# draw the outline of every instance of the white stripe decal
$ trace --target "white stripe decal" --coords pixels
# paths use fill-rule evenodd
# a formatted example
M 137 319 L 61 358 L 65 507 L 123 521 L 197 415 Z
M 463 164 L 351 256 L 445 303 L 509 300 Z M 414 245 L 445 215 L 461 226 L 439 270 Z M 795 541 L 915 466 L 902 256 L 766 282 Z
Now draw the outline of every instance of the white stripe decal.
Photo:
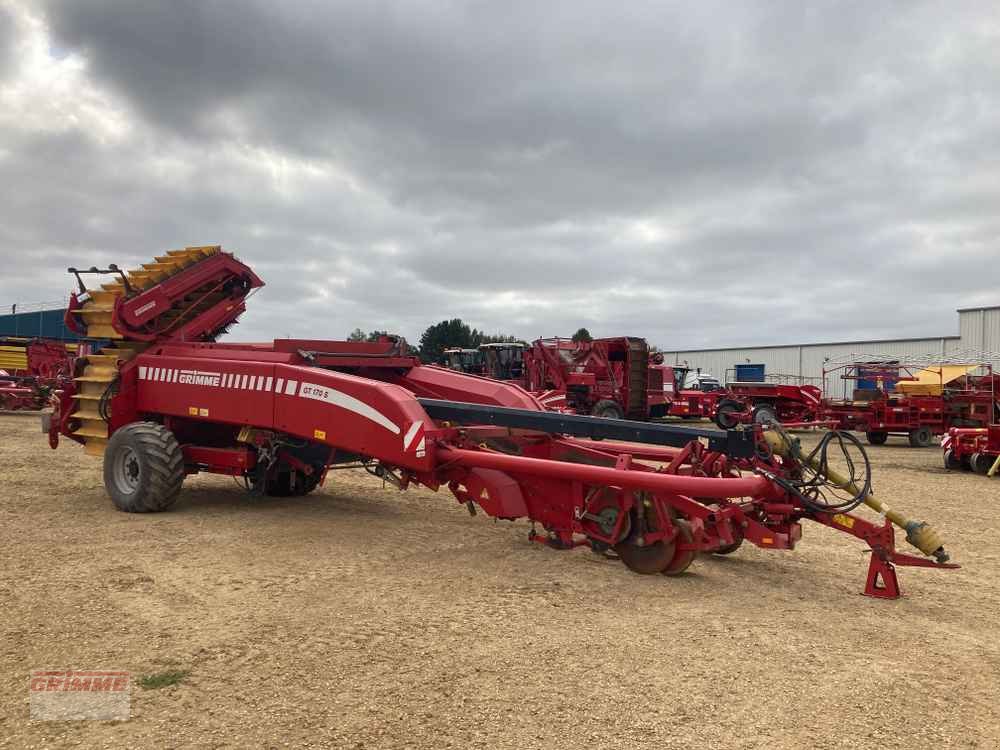
M 364 402 L 354 397 L 326 386 L 322 386 L 304 382 L 299 395 L 304 398 L 323 401 L 360 415 L 384 427 L 395 434 L 401 434 L 401 428 L 383 414 Z M 293 384 L 297 381 L 289 381 Z
M 283 378 L 278 378 L 276 381 L 275 387 L 274 389 L 276 393 L 281 393 L 283 388 L 284 380 Z
M 245 374 L 241 376 L 241 381 L 239 387 L 239 388 L 244 389 L 246 389 L 247 385 L 248 376 Z
M 264 376 L 258 376 L 257 390 L 259 391 L 264 390 L 265 384 L 265 380 Z
M 151 378 L 155 381 L 159 381 L 160 377 L 161 368 L 155 366 L 154 371 L 153 378 Z
M 229 388 L 231 384 L 232 378 L 232 373 L 225 373 L 223 377 L 222 387 Z
M 287 380 L 285 388 L 285 395 L 295 395 L 298 382 L 293 380 Z
M 257 377 L 258 376 L 252 375 L 249 378 L 249 383 L 248 390 L 255 390 Z
M 268 376 L 266 380 L 265 390 L 269 391 L 273 388 L 272 387 L 273 376 Z
M 404 451 L 408 450 L 411 443 L 422 425 L 422 421 L 418 420 L 412 424 L 406 433 L 403 439 L 403 449 Z
M 148 368 L 145 366 L 139 366 L 139 379 L 143 380 L 147 379 L 147 372 Z
M 416 448 L 416 452 L 418 456 L 426 450 L 426 438 L 422 437 Z
M 172 382 L 177 382 L 179 373 L 179 370 L 176 369 L 173 371 Z

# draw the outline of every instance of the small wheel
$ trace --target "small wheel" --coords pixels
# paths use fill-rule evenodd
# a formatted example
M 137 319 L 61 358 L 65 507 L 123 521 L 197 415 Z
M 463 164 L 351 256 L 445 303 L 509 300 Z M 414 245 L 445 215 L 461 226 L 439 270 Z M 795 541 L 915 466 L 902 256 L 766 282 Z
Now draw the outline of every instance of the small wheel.
M 104 456 L 104 480 L 107 492 L 118 509 L 127 512 L 157 512 L 165 510 L 177 500 L 185 475 L 183 453 L 173 433 L 161 425 L 149 422 L 135 422 L 115 431 L 108 443 Z
M 950 449 L 945 450 L 943 457 L 944 467 L 949 470 L 959 470 L 963 468 L 961 460 L 955 456 L 953 450 L 949 448 Z
M 739 549 L 742 545 L 744 541 L 744 529 L 740 526 L 734 526 L 733 531 L 734 541 L 730 544 L 718 548 L 712 551 L 712 554 L 723 555 L 731 554 Z
M 737 415 L 744 411 L 742 405 L 732 402 L 724 402 L 718 406 L 714 418 L 716 424 L 720 429 L 729 430 L 736 428 L 739 423 L 739 419 Z
M 639 545 L 638 540 L 645 532 L 656 530 L 649 527 L 650 518 L 646 519 L 644 532 L 634 510 L 630 512 L 630 533 L 624 540 L 613 547 L 614 550 L 629 569 L 637 573 L 648 575 L 660 573 L 670 566 L 674 558 L 676 549 L 673 540 L 666 542 L 659 540 L 651 544 Z M 643 498 L 638 502 L 645 502 Z M 651 514 L 653 509 L 649 508 Z
M 320 472 L 315 472 L 310 475 L 297 473 L 294 488 L 292 484 L 292 471 L 281 471 L 272 479 L 267 481 L 265 487 L 265 494 L 274 497 L 293 497 L 306 495 L 313 491 L 319 484 Z
M 697 550 L 693 549 L 684 550 L 680 549 L 676 549 L 676 541 L 691 543 L 694 541 L 694 536 L 689 522 L 684 519 L 675 519 L 673 522 L 678 529 L 678 536 L 674 543 L 675 549 L 675 553 L 670 563 L 666 568 L 662 570 L 662 574 L 668 576 L 675 576 L 685 572 L 697 556 Z
M 620 405 L 614 401 L 609 399 L 605 399 L 597 402 L 591 410 L 591 415 L 597 417 L 613 419 L 623 419 L 624 413 Z
M 761 405 L 754 408 L 753 413 L 753 420 L 755 424 L 765 425 L 769 423 L 777 421 L 776 413 L 773 407 L 769 405 Z
M 888 437 L 888 433 L 884 431 L 871 431 L 866 433 L 867 442 L 872 445 L 882 445 L 886 443 Z
M 926 447 L 930 446 L 933 440 L 933 435 L 929 427 L 920 427 L 909 432 L 909 442 L 912 447 Z
M 970 468 L 976 473 L 982 475 L 986 475 L 996 460 L 996 456 L 991 456 L 987 454 L 976 452 L 970 458 Z

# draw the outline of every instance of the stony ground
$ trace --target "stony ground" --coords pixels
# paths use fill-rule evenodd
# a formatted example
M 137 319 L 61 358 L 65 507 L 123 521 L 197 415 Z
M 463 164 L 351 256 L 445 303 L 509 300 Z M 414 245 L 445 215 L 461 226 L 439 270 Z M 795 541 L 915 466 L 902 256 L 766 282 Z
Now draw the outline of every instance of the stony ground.
M 859 596 L 867 565 L 862 545 L 822 527 L 808 525 L 799 551 L 780 553 L 744 548 L 728 559 L 701 559 L 680 579 L 637 576 L 584 550 L 556 553 L 526 542 L 527 526 L 471 517 L 446 494 L 386 489 L 365 474 L 342 473 L 311 497 L 292 499 L 250 499 L 230 479 L 191 478 L 175 511 L 146 517 L 116 513 L 103 493 L 99 463 L 71 444 L 50 452 L 34 418 L 0 416 L 0 744 L 11 747 L 96 747 L 591 748 L 1000 748 L 1000 480 L 943 471 L 939 450 L 890 445 L 872 450 L 879 494 L 941 528 L 961 571 L 900 570 L 905 599 L 884 602 Z M 28 721 L 28 671 L 41 667 L 126 668 L 141 676 L 172 669 L 189 672 L 179 685 L 134 691 L 131 721 L 50 723 Z

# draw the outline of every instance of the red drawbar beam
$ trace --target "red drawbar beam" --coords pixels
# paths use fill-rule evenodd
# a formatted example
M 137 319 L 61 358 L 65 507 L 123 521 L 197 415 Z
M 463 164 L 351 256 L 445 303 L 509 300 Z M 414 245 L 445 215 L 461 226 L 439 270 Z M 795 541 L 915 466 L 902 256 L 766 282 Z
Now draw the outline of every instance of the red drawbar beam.
M 751 497 L 757 498 L 777 497 L 783 494 L 777 486 L 764 477 L 714 478 L 684 476 L 630 469 L 624 470 L 606 467 L 533 458 L 496 453 L 438 446 L 435 451 L 438 467 L 448 464 L 491 469 L 517 474 L 524 474 L 593 484 L 635 489 L 644 489 L 686 496 L 720 498 Z

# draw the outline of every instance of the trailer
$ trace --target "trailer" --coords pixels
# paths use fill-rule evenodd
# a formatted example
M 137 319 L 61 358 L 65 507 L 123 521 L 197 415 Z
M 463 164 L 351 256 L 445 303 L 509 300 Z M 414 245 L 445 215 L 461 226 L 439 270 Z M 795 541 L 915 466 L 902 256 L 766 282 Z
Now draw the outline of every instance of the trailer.
M 784 425 L 802 425 L 814 422 L 819 416 L 822 397 L 822 390 L 814 385 L 770 382 L 734 382 L 726 383 L 725 392 L 718 395 L 713 419 L 721 429 L 732 429 L 738 425 L 749 423 L 766 424 L 776 421 Z
M 863 432 L 871 445 L 884 445 L 891 435 L 906 436 L 911 447 L 927 447 L 954 427 L 985 427 L 1000 416 L 997 399 L 1000 389 L 1000 376 L 995 375 L 990 363 L 959 363 L 954 360 L 968 355 L 953 355 L 952 361 L 943 361 L 937 355 L 929 358 L 910 358 L 904 362 L 898 358 L 877 360 L 870 356 L 861 361 L 831 364 L 824 371 L 824 379 L 842 380 L 852 397 L 840 399 L 824 398 L 820 418 L 831 421 L 840 430 Z M 873 386 L 868 388 L 855 387 L 861 381 Z
M 237 477 L 250 493 L 283 496 L 308 494 L 341 468 L 359 467 L 402 490 L 412 485 L 447 490 L 474 515 L 479 510 L 498 520 L 529 519 L 529 540 L 559 551 L 583 546 L 616 558 L 635 573 L 674 576 L 686 570 L 699 554 L 731 554 L 746 542 L 768 550 L 792 550 L 801 540 L 806 521 L 858 539 L 871 549 L 865 593 L 882 599 L 899 597 L 896 567 L 953 568 L 939 532 L 878 500 L 871 492 L 871 469 L 857 440 L 833 432 L 809 455 L 784 431 L 757 426 L 727 431 L 548 412 L 535 396 L 515 385 L 419 363 L 401 338 L 386 337 L 375 343 L 282 338 L 269 343 L 222 343 L 217 340 L 243 313 L 247 297 L 264 284 L 249 267 L 216 245 L 173 250 L 132 272 L 93 268 L 88 273 L 114 272 L 120 279 L 98 286 L 85 286 L 78 271 L 79 292 L 72 295 L 66 319 L 73 328 L 111 340 L 107 346 L 77 361 L 73 381 L 62 391 L 46 426 L 53 449 L 63 436 L 103 460 L 104 487 L 117 509 L 137 513 L 167 511 L 177 499 L 186 476 L 205 471 Z M 839 447 L 858 453 L 848 472 L 838 473 L 826 453 Z M 900 528 L 920 556 L 896 550 L 894 528 Z M 877 515 L 869 518 L 856 512 L 864 505 Z
M 949 470 L 971 470 L 978 474 L 993 476 L 1000 470 L 1000 424 L 992 424 L 981 428 L 972 428 L 952 427 L 943 438 L 941 443 L 945 468 Z
M 0 338 L 0 410 L 40 410 L 48 404 L 51 393 L 65 384 L 71 376 L 78 345 L 37 338 L 30 339 Z M 88 344 L 81 344 L 85 351 Z

